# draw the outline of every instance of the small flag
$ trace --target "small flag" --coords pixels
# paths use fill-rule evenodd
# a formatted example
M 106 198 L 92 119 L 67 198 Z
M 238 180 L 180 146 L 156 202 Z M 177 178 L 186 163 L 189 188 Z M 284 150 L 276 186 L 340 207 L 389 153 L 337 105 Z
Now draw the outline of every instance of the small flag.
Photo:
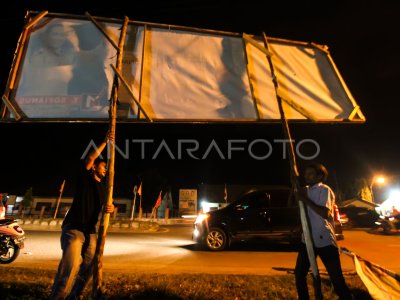
M 141 197 L 142 193 L 142 182 L 141 182 L 139 187 L 137 191 L 137 195 L 138 193 Z
M 226 204 L 227 202 L 227 196 L 228 198 L 227 192 L 227 188 L 225 183 L 224 192 L 224 200 Z
M 160 193 L 155 204 L 154 208 L 157 209 L 161 204 L 162 199 L 161 194 L 162 196 L 162 191 L 160 191 Z

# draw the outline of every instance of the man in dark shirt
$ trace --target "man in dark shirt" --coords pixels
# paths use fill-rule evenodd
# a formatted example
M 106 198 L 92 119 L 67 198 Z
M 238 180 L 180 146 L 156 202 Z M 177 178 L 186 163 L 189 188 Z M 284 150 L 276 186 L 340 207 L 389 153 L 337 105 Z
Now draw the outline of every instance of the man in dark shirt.
M 96 226 L 102 206 L 106 204 L 106 189 L 102 180 L 105 176 L 107 171 L 106 162 L 98 158 L 109 140 L 113 142 L 114 137 L 109 133 L 104 141 L 93 151 L 88 156 L 85 162 L 81 167 L 79 174 L 75 193 L 72 205 L 65 218 L 62 225 L 61 246 L 63 252 L 51 293 L 50 299 L 75 299 L 79 298 L 90 279 L 93 269 L 93 261 L 96 245 Z M 114 209 L 114 205 L 107 205 L 105 211 L 110 214 Z

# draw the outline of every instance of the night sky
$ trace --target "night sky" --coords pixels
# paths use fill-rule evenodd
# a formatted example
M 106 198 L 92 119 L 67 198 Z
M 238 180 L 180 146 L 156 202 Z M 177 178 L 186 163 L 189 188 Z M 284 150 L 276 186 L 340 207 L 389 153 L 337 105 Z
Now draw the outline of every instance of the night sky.
M 86 11 L 95 16 L 122 18 L 126 15 L 132 20 L 187 26 L 260 35 L 264 31 L 268 36 L 328 45 L 332 57 L 351 92 L 367 119 L 366 124 L 291 124 L 293 139 L 309 138 L 318 141 L 322 151 L 316 160 L 326 164 L 331 173 L 330 184 L 342 188 L 355 178 L 364 177 L 369 178 L 379 171 L 392 176 L 400 173 L 398 121 L 399 100 L 398 93 L 398 76 L 400 64 L 398 50 L 400 2 L 396 1 L 271 1 L 172 1 L 132 1 L 136 6 L 125 1 L 114 1 L 107 5 L 91 1 L 67 1 L 62 6 L 59 1 L 15 1 L 3 10 L 0 19 L 2 37 L 0 63 L 0 83 L 4 91 L 14 52 L 27 10 L 82 14 Z M 178 138 L 199 139 L 203 147 L 207 147 L 213 138 L 222 146 L 229 138 L 254 140 L 259 138 L 271 141 L 283 137 L 281 125 L 253 124 L 240 125 L 230 124 L 118 124 L 117 145 L 123 147 L 126 139 L 154 139 L 154 145 L 149 150 L 150 156 L 143 160 L 134 153 L 129 160 L 117 155 L 115 186 L 115 196 L 131 196 L 133 185 L 141 178 L 155 186 L 163 183 L 170 184 L 175 192 L 180 188 L 196 188 L 200 183 L 219 184 L 288 184 L 289 161 L 281 159 L 281 148 L 274 150 L 273 156 L 265 161 L 257 161 L 244 154 L 237 153 L 232 160 L 221 160 L 214 152 L 207 160 L 199 161 L 188 158 L 181 160 L 171 160 L 165 153 L 156 160 L 149 159 L 163 138 L 174 149 Z M 107 129 L 107 124 L 2 124 L 0 126 L 1 140 L 1 160 L 0 191 L 12 194 L 23 194 L 28 187 L 33 186 L 34 195 L 55 196 L 63 179 L 67 180 L 66 195 L 72 193 L 72 182 L 81 156 L 91 139 L 97 142 L 101 141 Z M 303 166 L 306 162 L 299 159 L 299 165 Z

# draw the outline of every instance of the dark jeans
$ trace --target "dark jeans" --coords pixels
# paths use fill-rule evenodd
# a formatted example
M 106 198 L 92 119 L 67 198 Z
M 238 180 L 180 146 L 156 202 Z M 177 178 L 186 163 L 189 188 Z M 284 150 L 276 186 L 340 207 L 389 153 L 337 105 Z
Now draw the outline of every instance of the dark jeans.
M 348 299 L 353 299 L 353 297 L 345 282 L 342 272 L 338 248 L 334 246 L 328 246 L 320 248 L 314 248 L 315 255 L 320 257 L 329 275 L 335 290 L 339 297 L 339 299 L 347 300 Z M 307 275 L 310 267 L 310 263 L 308 257 L 306 246 L 302 243 L 300 247 L 296 263 L 295 271 L 296 285 L 298 295 L 301 300 L 309 299 L 309 296 L 307 282 Z
M 74 229 L 63 229 L 61 236 L 61 247 L 63 251 L 62 257 L 58 269 L 52 289 L 50 300 L 67 299 L 78 299 L 81 295 L 85 287 L 91 278 L 93 267 L 93 260 L 95 252 L 97 236 L 94 234 L 83 233 L 82 231 Z

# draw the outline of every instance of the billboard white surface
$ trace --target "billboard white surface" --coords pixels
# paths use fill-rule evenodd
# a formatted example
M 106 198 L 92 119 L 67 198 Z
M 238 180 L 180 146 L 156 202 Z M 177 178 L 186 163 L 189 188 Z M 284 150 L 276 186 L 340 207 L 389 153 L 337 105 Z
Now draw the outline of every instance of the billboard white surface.
M 286 117 L 293 121 L 319 121 L 323 122 L 366 121 L 337 70 L 328 52 L 320 46 L 284 40 L 268 39 L 271 56 L 278 84 L 276 92 L 265 50 L 264 42 L 255 36 L 252 43 L 238 34 L 152 24 L 146 24 L 131 22 L 128 27 L 123 54 L 122 75 L 146 113 L 153 121 L 204 122 L 276 121 L 280 119 L 276 93 L 283 99 Z M 10 94 L 10 101 L 23 115 L 26 121 L 57 120 L 98 120 L 107 120 L 110 94 L 115 75 L 110 65 L 116 65 L 117 51 L 91 21 L 67 16 L 60 17 L 48 15 L 35 24 L 29 32 L 24 48 L 21 62 L 17 65 L 17 84 Z M 120 121 L 131 121 L 144 120 L 144 115 L 121 84 L 118 90 L 118 117 Z M 101 26 L 113 41 L 118 41 L 122 24 L 115 20 L 102 19 Z M 13 113 L 4 116 L 13 119 Z

